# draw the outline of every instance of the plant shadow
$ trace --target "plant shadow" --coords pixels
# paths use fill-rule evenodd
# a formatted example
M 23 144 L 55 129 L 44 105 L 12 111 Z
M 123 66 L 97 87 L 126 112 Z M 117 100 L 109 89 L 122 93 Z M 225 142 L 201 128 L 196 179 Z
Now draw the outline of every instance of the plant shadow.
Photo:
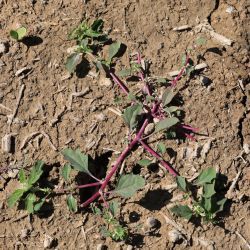
M 159 210 L 166 205 L 168 201 L 172 198 L 172 195 L 166 190 L 161 189 L 157 189 L 155 190 L 151 190 L 148 192 L 146 194 L 138 203 L 143 207 L 151 211 L 155 210 Z
M 22 43 L 26 45 L 28 47 L 36 46 L 41 44 L 43 41 L 44 40 L 40 37 L 36 36 L 27 36 L 22 39 Z
M 86 77 L 86 76 L 90 70 L 90 65 L 89 61 L 85 58 L 83 58 L 81 62 L 76 66 L 76 71 L 75 69 L 76 75 L 78 78 L 82 78 Z
M 109 162 L 109 158 L 111 157 L 112 153 L 113 152 L 109 151 L 97 157 L 94 159 L 90 158 L 89 161 L 89 170 L 93 175 L 99 179 L 103 179 L 106 175 L 107 169 Z M 80 198 L 81 203 L 85 201 L 93 195 L 98 190 L 99 186 L 95 187 L 93 187 L 81 189 L 79 190 Z M 88 175 L 82 172 L 78 172 L 76 176 L 76 182 L 78 185 L 82 185 L 90 183 L 97 182 Z

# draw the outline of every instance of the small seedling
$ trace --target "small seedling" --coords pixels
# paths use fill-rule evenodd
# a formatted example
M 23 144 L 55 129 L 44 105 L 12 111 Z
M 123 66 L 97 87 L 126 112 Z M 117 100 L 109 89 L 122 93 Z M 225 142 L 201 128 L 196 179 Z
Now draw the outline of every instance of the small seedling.
M 22 26 L 23 27 L 18 28 L 15 30 L 11 30 L 10 33 L 11 38 L 12 38 L 17 41 L 22 41 L 22 39 L 26 36 L 27 30 L 26 28 Z
M 24 207 L 29 213 L 33 213 L 38 212 L 44 203 L 46 198 L 50 193 L 50 189 L 48 188 L 40 188 L 38 182 L 40 178 L 43 173 L 43 167 L 44 163 L 41 161 L 37 161 L 31 170 L 30 174 L 27 178 L 24 171 L 22 168 L 19 172 L 18 177 L 20 184 L 20 188 L 15 190 L 7 199 L 7 203 L 10 208 L 12 207 L 17 203 L 24 202 Z
M 127 239 L 128 237 L 128 229 L 124 226 L 122 226 L 117 218 L 119 208 L 119 204 L 114 201 L 107 204 L 107 207 L 104 207 L 102 210 L 98 208 L 94 205 L 91 206 L 92 210 L 95 214 L 100 216 L 103 218 L 106 225 L 101 227 L 100 232 L 103 237 L 109 237 L 113 239 L 115 241 L 123 241 Z
M 206 170 L 202 171 L 193 184 L 187 182 L 185 178 L 179 176 L 176 178 L 179 189 L 185 192 L 185 197 L 184 201 L 191 203 L 191 205 L 178 205 L 174 206 L 171 210 L 174 214 L 185 218 L 188 220 L 190 220 L 192 216 L 201 217 L 205 223 L 206 222 L 217 223 L 217 219 L 216 217 L 218 213 L 222 211 L 225 203 L 227 199 L 225 198 L 219 199 L 218 194 L 215 189 L 215 185 L 217 180 L 216 172 L 214 168 L 209 168 Z M 202 189 L 202 192 L 197 191 L 197 188 Z M 196 192 L 192 191 L 192 189 L 196 189 Z

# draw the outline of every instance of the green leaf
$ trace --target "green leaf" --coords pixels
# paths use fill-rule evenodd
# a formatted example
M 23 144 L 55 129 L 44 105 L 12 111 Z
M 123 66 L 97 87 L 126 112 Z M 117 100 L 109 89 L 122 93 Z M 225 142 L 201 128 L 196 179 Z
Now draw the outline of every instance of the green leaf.
M 110 202 L 109 205 L 109 209 L 113 217 L 115 217 L 118 213 L 119 209 L 119 205 L 118 202 L 114 201 L 112 202 Z
M 131 69 L 124 69 L 120 71 L 119 70 L 118 75 L 121 77 L 126 77 L 132 75 L 132 73 Z
M 129 101 L 134 102 L 132 101 L 136 101 L 136 97 L 133 93 L 129 93 L 128 96 Z
M 172 118 L 165 118 L 165 119 L 158 122 L 155 127 L 155 132 L 160 132 L 158 131 L 164 130 L 170 128 L 175 125 L 179 122 L 179 119 L 175 117 L 170 117 Z
M 102 19 L 98 19 L 96 20 L 95 20 L 91 26 L 91 29 L 94 31 L 100 32 L 102 30 L 104 22 Z
M 31 186 L 37 182 L 43 173 L 43 169 L 42 169 L 44 165 L 44 162 L 40 160 L 36 162 L 34 166 L 33 166 L 28 179 L 28 185 Z
M 174 206 L 174 207 L 170 209 L 175 215 L 182 217 L 188 220 L 190 220 L 193 214 L 193 211 L 186 205 L 178 205 Z
M 223 211 L 225 202 L 227 201 L 227 198 L 224 198 L 219 201 L 217 201 L 218 209 L 214 212 L 217 213 Z
M 121 42 L 116 42 L 114 43 L 109 46 L 109 54 L 108 61 L 111 62 L 113 58 L 114 57 L 115 57 L 118 52 L 119 51 L 121 46 Z
M 214 188 L 215 184 L 215 179 L 211 184 L 209 183 L 205 183 L 203 186 L 203 197 L 208 198 L 212 197 L 215 193 L 216 193 Z
M 201 37 L 197 38 L 196 42 L 198 45 L 202 45 L 206 44 L 206 39 L 204 37 Z
M 208 198 L 202 198 L 202 205 L 204 209 L 208 212 L 211 212 L 213 203 L 212 202 L 212 197 Z
M 163 94 L 162 99 L 163 107 L 164 107 L 170 103 L 175 95 L 172 89 L 173 88 L 167 88 L 165 92 Z
M 142 110 L 142 105 L 140 104 L 135 104 L 125 109 L 123 116 L 124 119 L 126 124 L 128 125 L 131 130 L 132 130 L 137 126 L 138 122 L 138 116 L 141 114 Z
M 90 204 L 92 210 L 94 214 L 98 215 L 102 215 L 102 213 L 101 209 L 100 209 L 92 203 L 93 204 Z
M 65 65 L 67 70 L 71 73 L 75 71 L 77 65 L 81 62 L 82 56 L 82 54 L 80 53 L 74 53 L 72 54 L 67 58 L 66 65 Z
M 78 212 L 77 211 L 77 202 L 75 198 L 70 194 L 67 198 L 67 205 L 70 211 L 74 213 Z
M 173 113 L 181 109 L 179 108 L 181 107 L 175 106 L 171 106 L 169 107 L 165 107 L 164 110 L 166 112 L 169 114 Z
M 34 204 L 36 200 L 36 195 L 34 193 L 30 193 L 26 196 L 25 201 L 25 208 L 29 213 L 33 213 L 34 211 Z
M 70 165 L 76 170 L 90 174 L 89 170 L 88 169 L 88 155 L 82 154 L 80 150 L 79 149 L 75 150 L 69 149 L 64 149 L 62 152 L 63 155 L 66 160 L 69 161 Z
M 142 160 L 138 161 L 138 164 L 141 166 L 147 166 L 151 164 L 153 162 L 151 160 L 147 159 L 140 159 Z
M 61 174 L 66 182 L 67 181 L 68 181 L 70 177 L 71 169 L 71 168 L 70 164 L 65 164 L 62 169 Z
M 23 39 L 25 36 L 27 32 L 27 29 L 25 27 L 21 27 L 15 30 L 11 30 L 10 32 L 10 36 L 14 39 L 19 41 Z
M 36 204 L 34 206 L 34 212 L 38 212 L 40 210 L 44 203 L 46 199 L 45 197 L 40 200 L 41 201 L 36 202 Z
M 184 54 L 181 59 L 181 63 L 183 67 L 184 66 L 186 65 L 187 56 Z
M 188 191 L 187 188 L 187 183 L 185 178 L 181 176 L 177 176 L 176 179 L 177 185 L 182 191 L 187 192 Z
M 163 144 L 165 143 L 159 142 L 157 146 L 158 150 L 161 154 L 165 154 L 166 150 L 166 146 Z
M 205 170 L 203 170 L 197 178 L 196 182 L 194 183 L 197 185 L 204 185 L 206 183 L 211 183 L 214 178 L 215 180 L 216 176 L 216 171 L 213 167 L 209 168 Z
M 18 174 L 18 178 L 20 182 L 21 183 L 26 183 L 27 181 L 24 170 L 22 169 L 21 169 Z
M 155 81 L 158 83 L 163 83 L 163 84 L 167 83 L 167 80 L 164 78 L 160 78 Z
M 128 174 L 127 175 L 123 175 L 119 180 L 116 189 L 115 188 L 114 192 L 126 198 L 133 196 L 136 192 L 138 190 L 144 187 L 145 185 L 145 179 L 138 175 Z
M 18 189 L 16 190 L 8 197 L 7 202 L 9 208 L 12 208 L 15 204 L 16 202 L 20 200 L 23 195 L 26 191 L 25 189 Z

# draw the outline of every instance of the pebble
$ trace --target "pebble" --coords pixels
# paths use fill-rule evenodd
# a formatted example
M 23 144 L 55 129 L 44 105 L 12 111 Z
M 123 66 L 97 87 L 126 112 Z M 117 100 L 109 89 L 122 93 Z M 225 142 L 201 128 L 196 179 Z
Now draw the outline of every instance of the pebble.
M 2 139 L 2 151 L 5 153 L 13 153 L 14 149 L 13 151 L 14 145 L 14 137 L 10 134 L 6 134 Z
M 250 153 L 250 148 L 249 144 L 245 143 L 243 146 L 244 151 L 247 155 L 248 154 Z
M 168 232 L 169 240 L 169 241 L 175 243 L 181 239 L 182 239 L 182 235 L 178 230 L 174 229 Z
M 157 226 L 158 222 L 158 220 L 152 217 L 148 217 L 150 218 L 147 218 L 146 222 L 146 226 L 149 228 L 155 228 Z
M 133 250 L 133 246 L 132 245 L 128 245 L 127 248 L 127 250 Z
M 98 243 L 96 250 L 104 250 L 105 249 L 105 245 L 101 243 L 99 245 Z
M 53 241 L 54 239 L 50 236 L 46 234 L 45 233 L 44 244 L 43 242 L 44 249 L 48 249 L 52 247 Z
M 228 6 L 226 10 L 227 13 L 231 14 L 237 10 L 232 6 Z
M 27 237 L 29 233 L 29 230 L 27 229 L 22 229 L 21 232 L 20 237 L 23 239 Z
M 7 51 L 7 47 L 6 43 L 2 42 L 0 42 L 0 55 L 6 53 Z
M 112 85 L 112 83 L 111 79 L 104 77 L 100 77 L 100 78 L 99 82 L 100 86 L 104 86 L 108 87 L 108 86 Z
M 155 124 L 153 123 L 149 123 L 146 127 L 144 131 L 144 135 L 146 135 L 146 136 L 154 132 L 155 128 Z

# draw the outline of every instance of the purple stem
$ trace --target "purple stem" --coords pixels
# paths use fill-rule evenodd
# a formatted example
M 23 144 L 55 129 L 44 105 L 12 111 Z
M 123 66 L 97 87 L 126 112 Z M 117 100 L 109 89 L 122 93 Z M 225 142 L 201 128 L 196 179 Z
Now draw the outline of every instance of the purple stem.
M 149 122 L 149 121 L 148 117 L 144 122 L 142 126 L 136 136 L 132 141 L 125 149 L 121 154 L 114 165 L 113 166 L 111 170 L 106 177 L 101 186 L 98 192 L 97 192 L 80 206 L 85 207 L 91 203 L 100 196 L 100 192 L 101 192 L 105 189 L 113 175 L 114 174 L 125 159 L 126 157 L 133 148 L 141 138 L 145 129 Z
M 96 186 L 102 185 L 102 183 L 101 182 L 97 182 L 95 183 L 91 183 L 83 185 L 76 186 L 76 188 L 80 188 L 78 189 L 84 188 Z
M 171 81 L 172 87 L 175 87 L 178 81 L 181 77 L 183 75 L 184 71 L 186 68 L 189 62 L 189 58 L 190 59 L 188 55 L 186 58 L 186 59 L 184 67 L 180 70 L 179 74 Z
M 116 78 L 116 75 L 111 72 L 109 72 L 110 75 L 115 83 L 119 85 L 123 92 L 127 94 L 128 95 L 129 94 L 129 90 L 128 89 L 121 81 L 117 76 Z
M 168 165 L 166 161 L 164 161 L 160 155 L 144 142 L 142 141 L 140 141 L 140 142 L 145 149 L 152 155 L 157 159 L 158 159 L 163 166 L 174 176 L 178 176 L 179 175 L 172 167 Z

